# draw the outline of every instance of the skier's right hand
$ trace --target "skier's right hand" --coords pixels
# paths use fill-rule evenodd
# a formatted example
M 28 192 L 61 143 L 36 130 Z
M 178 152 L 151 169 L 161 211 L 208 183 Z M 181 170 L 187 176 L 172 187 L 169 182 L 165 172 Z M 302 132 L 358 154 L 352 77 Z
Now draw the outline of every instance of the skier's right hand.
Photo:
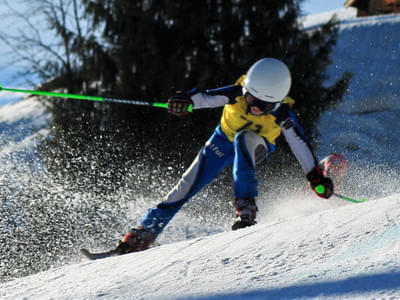
M 189 94 L 189 93 L 182 91 L 178 91 L 168 99 L 168 112 L 178 116 L 186 116 L 189 112 L 189 106 L 193 103 Z
M 325 177 L 320 167 L 316 166 L 318 167 L 313 168 L 307 175 L 307 178 L 310 183 L 311 187 L 317 196 L 324 198 L 329 198 L 333 195 L 334 189 L 333 183 L 332 181 L 329 177 Z

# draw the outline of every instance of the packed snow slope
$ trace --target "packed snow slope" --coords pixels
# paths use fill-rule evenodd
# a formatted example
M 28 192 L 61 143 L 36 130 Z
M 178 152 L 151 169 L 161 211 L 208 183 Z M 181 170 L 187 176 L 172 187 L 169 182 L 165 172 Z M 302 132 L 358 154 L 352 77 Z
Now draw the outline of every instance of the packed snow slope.
M 78 264 L 51 270 L 0 285 L 0 298 L 5 299 L 198 299 L 283 299 L 304 298 L 329 299 L 400 299 L 400 194 L 375 200 L 360 204 L 352 204 L 307 215 L 302 215 L 267 224 L 263 224 L 233 232 L 228 232 L 161 246 L 142 252 L 95 261 L 85 261 Z
M 318 129 L 321 135 L 321 147 L 318 152 L 323 155 L 333 150 L 345 153 L 348 158 L 366 163 L 382 164 L 391 165 L 399 170 L 400 162 L 398 151 L 400 147 L 399 130 L 397 125 L 400 108 L 400 14 L 386 15 L 356 18 L 354 9 L 342 9 L 338 11 L 307 17 L 303 25 L 310 30 L 323 23 L 334 13 L 340 21 L 339 28 L 339 36 L 331 57 L 333 63 L 328 69 L 328 83 L 339 79 L 343 72 L 351 72 L 353 77 L 342 103 L 336 109 L 327 112 L 322 116 Z

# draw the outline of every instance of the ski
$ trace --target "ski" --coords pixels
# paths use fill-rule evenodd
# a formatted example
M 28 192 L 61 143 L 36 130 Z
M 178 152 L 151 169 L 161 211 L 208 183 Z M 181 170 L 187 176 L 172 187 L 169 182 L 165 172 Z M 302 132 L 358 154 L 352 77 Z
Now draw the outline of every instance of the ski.
M 101 259 L 118 255 L 116 251 L 117 250 L 111 250 L 103 252 L 95 253 L 91 253 L 89 250 L 85 249 L 80 249 L 81 253 L 89 259 L 92 260 L 96 260 Z

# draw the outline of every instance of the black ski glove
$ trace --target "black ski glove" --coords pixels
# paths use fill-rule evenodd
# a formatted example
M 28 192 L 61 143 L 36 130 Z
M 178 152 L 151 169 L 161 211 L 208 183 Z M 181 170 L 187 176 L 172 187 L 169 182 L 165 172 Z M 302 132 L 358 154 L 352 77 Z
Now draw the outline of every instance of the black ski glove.
M 168 99 L 168 112 L 178 116 L 186 116 L 189 112 L 189 106 L 193 103 L 190 96 L 187 92 L 182 91 L 178 91 Z
M 328 177 L 323 176 L 323 172 L 319 166 L 315 167 L 306 175 L 308 180 L 310 183 L 311 187 L 318 197 L 326 198 L 326 199 L 330 198 L 333 194 L 334 189 L 332 180 Z

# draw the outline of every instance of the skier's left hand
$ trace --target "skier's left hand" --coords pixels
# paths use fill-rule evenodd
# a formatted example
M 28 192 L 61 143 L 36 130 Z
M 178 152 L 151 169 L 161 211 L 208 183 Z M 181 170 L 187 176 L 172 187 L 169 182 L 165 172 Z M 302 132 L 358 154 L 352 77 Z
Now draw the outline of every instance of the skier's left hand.
M 182 91 L 178 91 L 168 99 L 168 112 L 178 116 L 184 116 L 188 114 L 189 112 L 189 106 L 193 103 L 189 94 L 189 93 Z
M 316 194 L 318 196 L 324 198 L 330 198 L 333 194 L 334 189 L 332 180 L 328 177 L 323 176 L 323 173 L 320 167 L 316 166 L 318 167 L 313 168 L 307 175 L 307 178 L 310 183 L 311 187 Z

